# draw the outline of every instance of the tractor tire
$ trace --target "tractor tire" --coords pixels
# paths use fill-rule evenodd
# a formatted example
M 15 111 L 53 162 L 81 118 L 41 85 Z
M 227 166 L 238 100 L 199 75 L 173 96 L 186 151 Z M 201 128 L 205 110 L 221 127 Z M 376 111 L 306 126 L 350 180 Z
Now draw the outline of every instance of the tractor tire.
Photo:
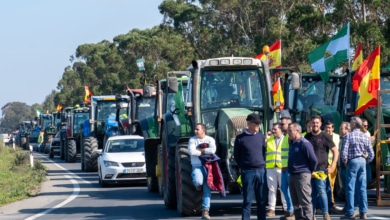
M 26 143 L 25 144 L 26 150 L 30 150 L 30 145 L 29 136 L 27 136 L 26 139 Z
M 163 160 L 162 148 L 161 143 L 159 146 L 158 144 L 157 151 L 158 151 L 157 162 L 158 167 L 160 168 L 159 175 L 157 178 L 158 182 L 158 191 L 160 196 L 163 197 L 163 186 L 162 169 L 163 169 L 162 164 L 163 164 L 162 160 Z M 156 170 L 157 172 L 157 167 Z
M 193 184 L 191 174 L 192 172 L 191 157 L 188 150 L 188 143 L 180 143 L 176 148 L 176 177 L 177 209 L 180 215 L 185 216 L 200 215 L 202 210 L 202 202 L 203 192 L 197 190 Z
M 71 163 L 72 163 L 76 162 L 77 154 L 76 141 L 73 139 L 71 139 L 67 141 L 67 155 L 66 162 Z
M 84 147 L 85 139 L 83 138 L 81 138 L 80 145 L 80 155 L 81 163 L 80 161 L 81 166 L 81 170 L 84 171 L 85 171 L 84 154 L 85 156 L 84 151 Z
M 163 191 L 164 203 L 167 209 L 176 209 L 177 207 L 176 187 L 175 162 L 175 154 L 176 148 L 174 147 L 167 147 L 166 145 L 162 147 L 168 148 L 164 151 L 163 162 L 163 175 L 162 179 L 163 183 Z
M 147 187 L 149 192 L 158 192 L 159 188 L 158 190 L 158 181 L 157 177 L 153 176 L 154 177 L 147 177 Z
M 96 172 L 98 169 L 97 160 L 97 156 L 96 156 L 98 148 L 98 143 L 96 138 L 92 137 L 87 137 L 89 138 L 85 138 L 85 142 L 84 149 L 85 150 L 84 154 L 85 172 Z
M 49 158 L 54 158 L 54 153 L 51 149 L 50 151 Z
M 229 194 L 233 195 L 237 194 L 241 194 L 241 186 L 236 182 L 232 182 L 228 184 L 228 188 Z
M 26 145 L 26 137 L 20 137 L 20 147 L 24 149 L 25 150 L 27 150 Z
M 66 138 L 66 133 L 63 131 L 61 131 L 60 134 L 60 158 L 61 160 L 65 160 L 65 154 Z

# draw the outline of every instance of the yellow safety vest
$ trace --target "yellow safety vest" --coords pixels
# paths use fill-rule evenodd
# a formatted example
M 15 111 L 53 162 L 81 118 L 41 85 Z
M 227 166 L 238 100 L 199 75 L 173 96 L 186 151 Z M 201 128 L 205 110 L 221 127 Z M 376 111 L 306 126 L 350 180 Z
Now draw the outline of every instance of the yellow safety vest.
M 334 133 L 332 135 L 333 144 L 334 142 L 336 149 L 339 149 L 340 136 L 338 134 Z M 331 165 L 333 160 L 333 153 L 330 149 L 328 155 L 328 164 Z
M 284 168 L 288 167 L 288 162 L 289 146 L 289 137 L 290 136 L 286 135 L 283 137 L 282 144 L 281 154 L 282 162 L 282 168 Z
M 282 168 L 282 154 L 281 156 L 282 150 L 282 143 L 284 138 L 282 138 L 279 142 L 277 147 L 276 145 L 274 136 L 270 136 L 272 137 L 268 138 L 266 146 L 266 155 L 265 159 L 266 164 L 266 168 L 273 168 L 277 167 L 278 168 Z

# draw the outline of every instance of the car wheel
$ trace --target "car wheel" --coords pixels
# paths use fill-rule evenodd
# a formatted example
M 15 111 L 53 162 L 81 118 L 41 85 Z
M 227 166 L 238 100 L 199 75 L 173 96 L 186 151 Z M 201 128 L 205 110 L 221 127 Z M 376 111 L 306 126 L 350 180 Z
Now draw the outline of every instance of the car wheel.
M 101 170 L 99 173 L 99 184 L 102 185 L 100 186 L 104 188 L 108 186 L 108 184 L 103 180 Z

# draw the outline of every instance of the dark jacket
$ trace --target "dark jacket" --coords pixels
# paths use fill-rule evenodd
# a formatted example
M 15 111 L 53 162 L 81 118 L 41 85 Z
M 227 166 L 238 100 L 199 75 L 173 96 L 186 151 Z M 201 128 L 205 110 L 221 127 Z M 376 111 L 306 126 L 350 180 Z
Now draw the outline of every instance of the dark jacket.
M 265 167 L 265 161 L 264 157 L 265 153 L 265 139 L 264 135 L 260 133 L 252 134 L 248 134 L 245 132 L 237 136 L 235 140 L 234 147 L 234 158 L 237 163 L 241 169 L 256 169 Z
M 288 170 L 290 174 L 311 173 L 315 170 L 318 162 L 312 145 L 309 141 L 302 137 L 298 141 L 292 142 L 291 141 L 289 151 L 288 166 Z
M 205 170 L 207 183 L 211 190 L 219 191 L 221 195 L 221 196 L 225 197 L 226 193 L 223 178 L 222 173 L 219 166 L 217 161 L 220 159 L 216 154 L 207 154 L 199 157 L 202 162 L 203 166 Z

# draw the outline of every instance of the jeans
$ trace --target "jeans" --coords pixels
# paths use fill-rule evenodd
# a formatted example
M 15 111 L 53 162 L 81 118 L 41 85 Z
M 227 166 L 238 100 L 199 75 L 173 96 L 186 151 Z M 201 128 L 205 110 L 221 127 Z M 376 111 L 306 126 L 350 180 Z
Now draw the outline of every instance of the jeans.
M 191 174 L 193 183 L 195 187 L 202 186 L 203 184 L 203 192 L 202 205 L 202 209 L 210 210 L 210 206 L 211 190 L 207 183 L 207 182 L 205 179 L 204 168 L 201 166 L 193 166 L 192 168 L 192 172 Z
M 346 215 L 350 216 L 354 214 L 355 193 L 359 195 L 359 210 L 360 214 L 367 213 L 368 206 L 366 186 L 367 186 L 366 177 L 366 161 L 363 157 L 359 157 L 348 161 L 346 172 L 346 205 L 345 209 L 346 211 Z M 355 190 L 356 187 L 357 193 Z
M 320 207 L 320 210 L 321 208 L 323 214 L 329 213 L 328 200 L 326 190 L 326 178 L 325 180 L 313 178 L 311 179 L 312 193 L 312 199 L 313 209 L 313 213 L 315 213 L 317 200 L 318 199 Z
M 346 180 L 346 169 L 343 164 L 339 168 L 340 175 L 341 179 L 342 187 L 344 191 L 344 194 L 346 194 L 347 183 Z M 358 204 L 359 200 L 359 194 L 357 188 L 355 188 L 354 205 L 354 209 L 357 210 L 358 210 L 359 206 Z M 346 207 L 346 201 L 344 206 Z
M 242 220 L 249 220 L 251 216 L 251 207 L 254 195 L 255 196 L 257 205 L 257 220 L 266 220 L 266 206 L 267 186 L 265 168 L 260 168 L 258 169 L 243 169 L 241 174 L 242 182 L 243 195 L 242 216 Z
M 294 210 L 290 193 L 289 184 L 289 174 L 288 170 L 284 170 L 286 171 L 282 171 L 281 184 L 281 189 L 285 199 L 287 207 L 287 212 L 294 212 Z

